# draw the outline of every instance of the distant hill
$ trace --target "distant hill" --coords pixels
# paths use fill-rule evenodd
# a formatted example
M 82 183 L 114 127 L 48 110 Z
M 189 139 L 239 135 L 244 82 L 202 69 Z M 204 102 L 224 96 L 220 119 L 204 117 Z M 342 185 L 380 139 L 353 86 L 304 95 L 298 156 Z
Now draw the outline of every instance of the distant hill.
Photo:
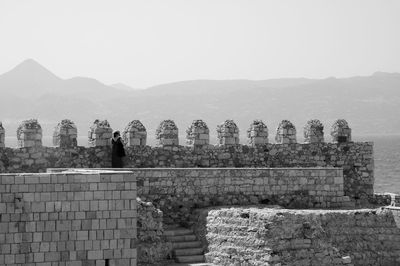
M 111 84 L 110 86 L 120 90 L 127 90 L 125 91 L 137 90 L 137 88 L 133 88 L 125 84 L 121 83 L 117 83 L 115 84 Z
M 26 60 L 10 71 L 0 75 L 0 117 L 8 136 L 13 135 L 20 120 L 31 118 L 38 118 L 44 129 L 44 134 L 50 135 L 54 127 L 61 119 L 70 118 L 77 124 L 80 135 L 84 135 L 95 118 L 108 119 L 113 128 L 123 129 L 130 120 L 140 119 L 147 128 L 151 139 L 159 122 L 164 119 L 174 119 L 178 126 L 182 137 L 193 119 L 204 119 L 210 127 L 210 132 L 215 135 L 216 125 L 228 118 L 236 120 L 243 138 L 247 128 L 253 119 L 263 119 L 269 127 L 272 142 L 275 128 L 281 119 L 290 119 L 298 128 L 298 140 L 302 141 L 302 127 L 310 118 L 319 118 L 325 125 L 325 134 L 328 135 L 331 123 L 338 118 L 348 119 L 354 135 L 377 134 L 400 134 L 400 74 L 379 72 L 370 76 L 362 77 L 315 79 L 295 78 L 275 79 L 255 81 L 251 80 L 196 80 L 157 85 L 144 90 L 135 90 L 126 85 L 120 84 L 106 85 L 94 79 L 83 77 L 68 79 L 61 79 L 33 60 Z

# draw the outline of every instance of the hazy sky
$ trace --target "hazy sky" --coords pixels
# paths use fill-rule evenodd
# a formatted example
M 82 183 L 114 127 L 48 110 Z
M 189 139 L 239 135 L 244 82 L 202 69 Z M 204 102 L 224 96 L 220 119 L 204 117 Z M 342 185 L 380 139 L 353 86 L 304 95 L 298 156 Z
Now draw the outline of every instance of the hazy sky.
M 64 0 L 0 0 L 0 73 L 7 71 L 25 59 L 33 58 L 62 78 L 77 76 L 93 77 L 108 84 L 122 82 L 134 87 L 144 87 L 167 82 L 192 79 L 232 79 L 236 78 L 261 79 L 284 77 L 303 77 L 318 78 L 332 76 L 368 75 L 376 71 L 400 72 L 400 0 L 332 0 L 328 1 L 282 0 L 271 1 L 265 0 L 146 0 L 138 1 Z

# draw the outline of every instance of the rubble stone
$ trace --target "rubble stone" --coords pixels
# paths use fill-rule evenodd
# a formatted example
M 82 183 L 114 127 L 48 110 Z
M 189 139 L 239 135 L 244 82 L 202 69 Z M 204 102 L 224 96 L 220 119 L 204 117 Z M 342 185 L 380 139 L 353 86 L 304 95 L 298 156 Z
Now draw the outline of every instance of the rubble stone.
M 296 136 L 296 129 L 295 127 L 290 121 L 286 120 L 282 120 L 278 126 L 275 139 L 276 143 L 281 144 L 288 144 L 297 143 Z
M 17 131 L 18 147 L 22 148 L 27 147 L 41 147 L 42 145 L 42 129 L 40 125 L 36 119 L 29 119 L 31 120 L 26 120 L 21 123 L 17 129 Z
M 312 119 L 314 120 L 309 120 L 305 126 L 304 127 L 304 143 L 319 143 L 324 142 L 324 127 L 320 120 L 316 119 Z
M 233 120 L 225 120 L 222 124 L 217 126 L 217 136 L 219 143 L 219 145 L 230 146 L 238 145 L 240 143 L 239 134 L 239 129 L 238 127 Z
M 88 132 L 88 143 L 89 147 L 110 146 L 111 144 L 112 133 L 113 131 L 109 124 L 107 120 L 102 121 L 98 119 L 96 119 L 93 123 Z
M 173 120 L 165 120 L 160 123 L 160 124 L 156 131 L 156 135 L 157 145 L 162 147 L 175 146 L 179 145 L 179 141 L 178 128 Z
M 152 203 L 143 201 L 139 198 L 137 198 L 138 208 L 137 222 L 138 230 L 138 265 L 166 265 L 162 264 L 171 252 L 173 243 L 167 242 L 164 236 L 163 212 L 155 207 Z
M 146 128 L 143 125 L 139 120 L 133 120 L 126 126 L 122 134 L 122 139 L 124 142 L 126 146 L 146 146 L 147 134 Z
M 71 120 L 65 119 L 64 119 L 56 126 L 53 134 L 53 145 L 57 147 L 73 147 L 77 146 L 77 129 L 75 125 Z
M 377 209 L 349 210 L 290 210 L 279 208 L 223 207 L 205 211 L 208 251 L 205 255 L 207 262 L 217 265 L 252 265 L 256 266 L 269 265 L 305 266 L 309 265 L 356 266 L 400 265 L 400 229 L 396 222 L 398 214 L 394 211 Z
M 331 128 L 331 132 L 332 142 L 337 143 L 342 143 L 351 142 L 351 129 L 348 124 L 346 120 L 342 119 L 337 119 L 333 124 Z
M 252 146 L 263 145 L 268 143 L 268 129 L 267 127 L 262 120 L 254 120 L 250 127 L 247 131 L 247 135 L 249 139 L 249 145 Z
M 188 145 L 195 148 L 201 148 L 208 147 L 209 143 L 209 129 L 206 123 L 202 120 L 194 120 L 191 125 L 186 131 L 186 140 Z

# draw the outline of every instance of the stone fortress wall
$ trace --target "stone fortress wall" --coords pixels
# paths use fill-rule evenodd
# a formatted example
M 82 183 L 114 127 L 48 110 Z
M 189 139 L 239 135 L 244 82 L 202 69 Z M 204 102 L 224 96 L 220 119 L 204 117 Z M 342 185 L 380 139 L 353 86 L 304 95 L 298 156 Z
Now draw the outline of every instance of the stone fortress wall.
M 128 175 L 122 174 L 123 182 L 110 189 L 104 185 L 122 181 L 119 173 L 99 173 L 100 181 L 93 189 L 103 191 L 102 197 L 92 199 L 97 202 L 120 200 L 112 195 L 115 188 L 121 187 L 121 197 L 132 197 L 135 193 L 164 212 L 163 222 L 191 222 L 201 229 L 197 234 L 207 243 L 206 254 L 207 261 L 222 265 L 399 265 L 400 237 L 399 226 L 400 212 L 368 210 L 290 210 L 272 208 L 226 207 L 220 205 L 279 204 L 291 208 L 364 206 L 371 202 L 387 202 L 387 196 L 377 197 L 373 192 L 374 177 L 373 143 L 351 143 L 351 130 L 344 120 L 337 120 L 331 128 L 332 143 L 324 143 L 322 122 L 315 120 L 309 121 L 305 127 L 303 144 L 297 143 L 296 129 L 290 121 L 284 120 L 278 127 L 274 145 L 268 141 L 268 129 L 262 121 L 254 121 L 247 132 L 249 142 L 247 146 L 239 143 L 239 130 L 232 120 L 226 121 L 217 128 L 219 144 L 214 146 L 209 144 L 209 129 L 203 121 L 196 119 L 187 131 L 188 146 L 180 146 L 177 138 L 178 128 L 172 120 L 163 121 L 157 131 L 158 147 L 146 146 L 146 131 L 140 121 L 133 120 L 122 133 L 128 156 L 126 164 Z M 88 136 L 90 148 L 76 146 L 77 130 L 71 121 L 63 121 L 58 125 L 54 135 L 54 147 L 43 147 L 41 143 L 41 128 L 37 121 L 30 120 L 23 123 L 19 129 L 19 148 L 0 148 L 0 172 L 43 172 L 48 168 L 109 168 L 111 159 L 109 141 L 112 131 L 108 122 L 96 120 L 90 128 Z M 63 209 L 56 215 L 70 219 L 80 219 L 81 199 L 83 210 L 92 213 L 90 196 L 86 199 L 87 184 L 78 169 L 67 178 L 65 173 L 31 174 L 1 174 L 2 189 L 0 206 L 10 210 L 10 216 L 1 216 L 0 245 L 8 251 L 4 255 L 5 264 L 21 264 L 41 256 L 25 252 L 28 244 L 35 251 L 41 253 L 40 245 L 30 239 L 32 232 L 22 235 L 22 243 L 17 232 L 7 241 L 5 234 L 13 234 L 13 219 L 27 219 L 14 214 L 14 207 L 33 198 L 46 207 L 37 211 L 41 214 L 32 214 L 34 218 L 52 221 L 47 215 L 47 204 L 42 200 L 58 198 L 65 186 L 68 201 L 75 202 L 75 191 L 85 198 L 78 198 L 77 213 Z M 84 242 L 84 250 L 68 250 L 70 258 L 80 255 L 77 265 L 88 263 L 88 256 L 102 265 L 108 263 L 106 259 L 122 259 L 121 265 L 136 263 L 136 232 L 129 236 L 130 241 L 120 241 L 127 252 L 112 252 L 113 258 L 105 257 L 111 254 L 106 245 L 97 250 L 102 233 L 89 233 L 90 239 Z M 163 253 L 167 247 L 162 241 L 161 214 L 150 205 L 141 202 L 140 215 L 152 217 L 155 223 L 147 228 L 141 228 L 139 242 L 145 247 L 140 251 L 149 262 L 152 252 Z M 52 255 L 44 255 L 45 262 L 53 262 L 53 256 L 65 258 L 62 240 L 60 250 L 56 249 Z M 132 225 L 135 218 L 134 199 L 123 200 L 129 205 Z M 16 183 L 17 177 L 26 175 L 38 178 L 23 178 L 30 184 Z M 48 184 L 42 177 L 61 176 Z M 31 224 L 21 223 L 21 230 L 30 229 Z M 65 228 L 61 225 L 54 231 L 55 239 L 61 234 L 58 229 Z M 95 214 L 108 216 L 108 210 L 99 211 Z M 80 220 L 78 231 L 87 231 Z M 209 206 L 216 206 L 213 210 L 201 209 Z M 46 240 L 52 241 L 50 234 L 46 232 Z M 122 216 L 117 219 L 117 223 L 126 220 Z M 197 217 L 194 209 L 200 210 L 201 215 Z M 95 221 L 92 231 L 99 230 Z M 51 200 L 48 207 L 51 212 L 53 206 Z M 43 189 L 56 191 L 51 194 Z M 181 167 L 186 169 L 170 169 L 174 167 Z M 103 174 L 110 179 L 101 179 Z M 132 233 L 138 230 L 131 227 Z
M 240 205 L 241 206 L 263 204 L 275 204 L 290 208 L 331 208 L 352 207 L 349 196 L 344 196 L 343 183 L 343 171 L 338 168 L 269 168 L 219 168 L 211 169 L 190 168 L 164 169 L 129 169 L 137 180 L 138 196 L 143 200 L 154 203 L 164 214 L 164 224 L 187 224 L 194 210 L 214 206 Z
M 163 120 L 155 133 L 159 144 L 155 147 L 146 146 L 147 130 L 139 120 L 132 120 L 121 134 L 126 146 L 127 157 L 124 165 L 129 168 L 191 168 L 195 167 L 208 168 L 217 168 L 230 167 L 239 168 L 258 167 L 271 168 L 306 167 L 334 167 L 343 168 L 344 186 L 344 194 L 357 202 L 366 200 L 373 196 L 374 173 L 373 152 L 373 144 L 369 142 L 351 142 L 351 130 L 345 120 L 339 120 L 334 123 L 331 129 L 332 143 L 324 142 L 323 124 L 317 120 L 310 120 L 304 128 L 304 143 L 297 143 L 296 129 L 290 121 L 284 120 L 278 126 L 274 144 L 269 143 L 267 126 L 260 120 L 254 120 L 247 131 L 248 145 L 239 145 L 239 130 L 233 120 L 227 120 L 217 127 L 219 145 L 209 145 L 209 130 L 205 122 L 201 120 L 195 120 L 187 130 L 187 146 L 178 145 L 178 128 L 172 120 Z M 41 127 L 37 120 L 27 120 L 22 123 L 17 132 L 19 148 L 8 148 L 0 145 L 0 172 L 43 172 L 48 168 L 111 168 L 110 138 L 112 133 L 109 122 L 97 120 L 91 125 L 88 134 L 88 142 L 90 147 L 77 146 L 77 130 L 73 122 L 69 120 L 63 120 L 56 127 L 53 138 L 54 147 L 44 147 L 41 143 Z M 4 128 L 0 132 L 0 140 L 4 138 Z
M 136 241 L 137 237 L 137 199 L 136 179 L 127 172 L 93 172 L 87 173 L 52 173 L 30 174 L 0 174 L 0 265 L 38 265 L 77 266 L 136 265 L 137 257 Z

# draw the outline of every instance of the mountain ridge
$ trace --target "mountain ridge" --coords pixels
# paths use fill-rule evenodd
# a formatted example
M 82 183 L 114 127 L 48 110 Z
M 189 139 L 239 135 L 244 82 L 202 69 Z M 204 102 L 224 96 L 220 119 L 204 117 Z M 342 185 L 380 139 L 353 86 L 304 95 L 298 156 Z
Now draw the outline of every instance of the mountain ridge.
M 0 100 L 0 119 L 8 132 L 14 132 L 21 120 L 38 117 L 46 134 L 50 136 L 55 125 L 64 118 L 72 119 L 77 125 L 82 136 L 95 119 L 108 119 L 113 128 L 123 129 L 128 122 L 134 119 L 140 119 L 148 130 L 150 139 L 161 120 L 169 118 L 174 119 L 182 135 L 193 119 L 202 119 L 209 125 L 211 134 L 215 135 L 212 129 L 227 118 L 235 120 L 243 134 L 253 119 L 263 119 L 270 129 L 271 140 L 273 135 L 271 128 L 275 128 L 281 119 L 290 119 L 298 129 L 298 140 L 301 141 L 301 128 L 309 119 L 318 118 L 325 124 L 327 134 L 331 123 L 337 118 L 346 118 L 353 129 L 353 134 L 400 134 L 400 122 L 398 118 L 400 111 L 400 73 L 377 72 L 369 76 L 360 76 L 344 78 L 330 78 L 320 79 L 292 78 L 257 80 L 192 80 L 161 84 L 144 89 L 136 90 L 124 89 L 125 85 L 118 87 L 105 84 L 96 79 L 84 77 L 75 77 L 68 79 L 61 79 L 34 60 L 27 60 L 16 67 L 0 76 L 0 89 L 2 93 Z

